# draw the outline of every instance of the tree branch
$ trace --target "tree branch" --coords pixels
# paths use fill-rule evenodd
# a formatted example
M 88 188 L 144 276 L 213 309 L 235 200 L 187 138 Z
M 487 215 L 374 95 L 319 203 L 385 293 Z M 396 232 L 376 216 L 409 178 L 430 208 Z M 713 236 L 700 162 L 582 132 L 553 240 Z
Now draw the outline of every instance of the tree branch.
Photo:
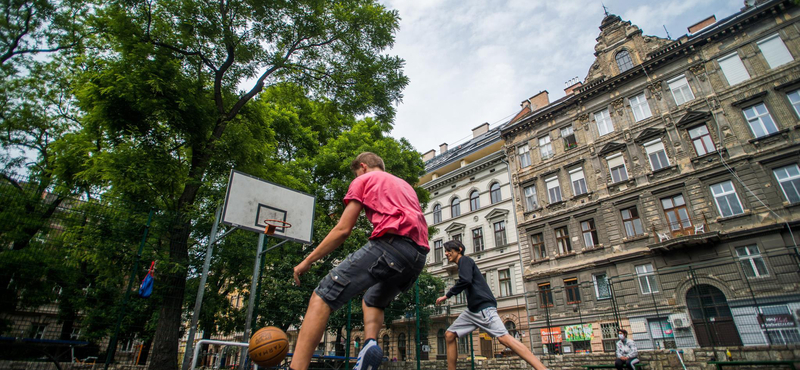
M 212 71 L 216 72 L 217 70 L 216 66 L 199 51 L 190 51 L 184 50 L 169 44 L 164 43 L 159 41 L 152 40 L 150 41 L 153 45 L 163 47 L 183 55 L 188 56 L 196 56 L 200 57 L 204 64 L 206 64 Z

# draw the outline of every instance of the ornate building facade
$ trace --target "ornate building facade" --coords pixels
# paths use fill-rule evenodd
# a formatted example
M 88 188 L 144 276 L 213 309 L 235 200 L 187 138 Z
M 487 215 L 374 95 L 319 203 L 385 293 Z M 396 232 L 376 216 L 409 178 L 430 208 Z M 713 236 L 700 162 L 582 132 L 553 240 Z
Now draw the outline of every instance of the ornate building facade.
M 689 28 L 689 33 L 674 41 L 645 35 L 637 26 L 612 14 L 603 19 L 595 48 L 596 59 L 584 80 L 568 86 L 565 97 L 550 103 L 546 91 L 523 103 L 523 111 L 501 130 L 510 164 L 518 228 L 531 325 L 530 336 L 535 353 L 612 352 L 617 327 L 626 328 L 641 349 L 730 345 L 752 345 L 800 342 L 797 324 L 800 305 L 800 268 L 797 245 L 800 240 L 800 108 L 800 9 L 789 0 L 746 2 L 741 11 L 718 21 L 713 16 Z

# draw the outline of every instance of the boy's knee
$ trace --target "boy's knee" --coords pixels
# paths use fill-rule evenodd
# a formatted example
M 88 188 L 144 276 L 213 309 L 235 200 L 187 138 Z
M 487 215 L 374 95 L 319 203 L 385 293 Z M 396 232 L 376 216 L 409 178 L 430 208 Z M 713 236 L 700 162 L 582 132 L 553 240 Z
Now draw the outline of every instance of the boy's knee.
M 446 341 L 451 342 L 452 342 L 456 341 L 458 337 L 456 333 L 448 331 L 446 331 L 445 336 Z

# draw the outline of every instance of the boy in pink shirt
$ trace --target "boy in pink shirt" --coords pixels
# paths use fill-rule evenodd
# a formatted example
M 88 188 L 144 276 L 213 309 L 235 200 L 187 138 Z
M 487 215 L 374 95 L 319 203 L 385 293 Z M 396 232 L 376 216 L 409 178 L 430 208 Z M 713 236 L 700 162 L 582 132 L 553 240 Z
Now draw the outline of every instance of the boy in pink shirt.
M 366 340 L 353 370 L 376 370 L 380 364 L 383 354 L 376 340 L 384 319 L 384 310 L 398 294 L 409 289 L 417 279 L 425 264 L 426 256 L 429 250 L 427 226 L 415 192 L 409 184 L 385 171 L 383 160 L 373 153 L 365 152 L 358 155 L 350 167 L 357 177 L 351 183 L 344 200 L 346 206 L 338 223 L 308 257 L 293 269 L 296 284 L 300 284 L 299 277 L 310 269 L 311 264 L 327 255 L 341 245 L 351 232 L 362 209 L 374 227 L 368 243 L 347 257 L 323 279 L 313 293 L 301 327 L 290 369 L 306 370 L 322 336 L 331 312 L 340 308 L 356 295 L 366 290 L 362 303 L 364 318 L 364 332 Z

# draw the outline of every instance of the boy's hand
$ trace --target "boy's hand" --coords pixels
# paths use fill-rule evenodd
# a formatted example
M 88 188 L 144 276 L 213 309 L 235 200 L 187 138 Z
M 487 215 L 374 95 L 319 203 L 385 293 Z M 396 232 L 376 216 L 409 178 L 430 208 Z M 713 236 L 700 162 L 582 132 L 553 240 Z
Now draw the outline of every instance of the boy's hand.
M 295 284 L 300 287 L 300 281 L 299 277 L 310 270 L 311 264 L 307 263 L 306 260 L 304 260 L 294 268 L 294 276 Z
M 436 303 L 438 305 L 442 303 L 448 299 L 447 296 L 440 296 L 442 297 L 437 298 Z

